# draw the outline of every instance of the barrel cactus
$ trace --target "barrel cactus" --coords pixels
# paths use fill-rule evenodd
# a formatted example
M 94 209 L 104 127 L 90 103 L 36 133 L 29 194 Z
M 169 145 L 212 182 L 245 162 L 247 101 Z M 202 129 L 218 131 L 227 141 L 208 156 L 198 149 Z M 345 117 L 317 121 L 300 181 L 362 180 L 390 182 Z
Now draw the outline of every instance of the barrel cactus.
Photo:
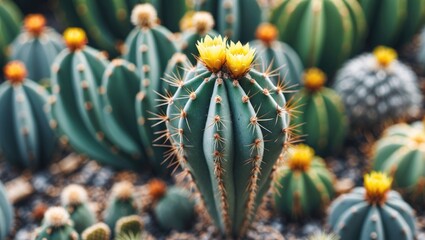
M 341 99 L 334 90 L 324 87 L 326 76 L 322 71 L 316 68 L 312 68 L 307 70 L 304 75 L 304 88 L 299 91 L 294 97 L 297 101 L 299 114 L 295 114 L 292 122 L 298 130 L 300 135 L 304 136 L 305 143 L 313 148 L 319 156 L 325 156 L 337 153 L 341 148 L 347 132 L 347 120 L 345 116 L 343 103 Z
M 83 232 L 81 235 L 82 240 L 110 240 L 111 235 L 111 231 L 109 227 L 105 223 L 101 222 L 99 223 L 97 223 L 91 226 L 85 230 Z
M 60 207 L 51 207 L 45 212 L 43 222 L 41 227 L 35 231 L 35 240 L 61 240 L 65 239 L 74 240 L 79 240 L 79 234 L 75 230 L 72 225 L 73 224 L 68 213 L 64 208 Z
M 257 50 L 256 67 L 259 70 L 267 71 L 271 80 L 272 80 L 275 85 L 280 85 L 285 88 L 285 97 L 289 98 L 291 95 L 301 87 L 303 67 L 301 60 L 295 51 L 288 45 L 277 40 L 278 34 L 277 28 L 272 24 L 268 23 L 264 23 L 257 28 L 256 35 L 257 40 L 250 42 L 253 48 Z
M 334 190 L 333 185 L 334 177 L 331 172 L 327 169 L 324 160 L 319 157 L 314 155 L 314 150 L 306 145 L 301 144 L 293 147 L 289 148 L 287 155 L 287 161 L 283 167 L 277 170 L 277 178 L 276 189 L 278 189 L 274 194 L 275 206 L 281 214 L 293 219 L 300 219 L 304 217 L 323 213 L 325 208 L 332 198 L 334 194 Z
M 353 127 L 360 129 L 379 129 L 388 123 L 396 121 L 402 118 L 408 118 L 417 115 L 421 107 L 422 97 L 418 85 L 416 75 L 407 66 L 396 60 L 397 54 L 394 50 L 384 47 L 379 47 L 374 50 L 373 54 L 365 54 L 355 58 L 346 63 L 336 76 L 335 82 L 333 87 L 343 99 L 348 117 Z
M 0 237 L 1 239 L 5 239 L 9 233 L 11 229 L 13 224 L 14 214 L 12 206 L 8 200 L 6 190 L 0 180 Z
M 21 61 L 26 65 L 28 72 L 28 78 L 37 82 L 44 86 L 49 86 L 50 82 L 50 67 L 55 58 L 64 47 L 62 37 L 54 30 L 45 26 L 46 20 L 43 15 L 37 14 L 29 14 L 24 21 L 24 29 L 11 45 L 11 59 Z
M 19 34 L 22 16 L 20 11 L 13 1 L 9 0 L 0 0 L 0 27 L 1 31 L 0 40 L 0 67 L 3 67 L 7 62 L 9 58 L 8 46 L 15 38 Z
M 415 239 L 415 222 L 413 210 L 401 197 L 397 192 L 390 190 L 392 179 L 384 174 L 377 172 L 373 172 L 364 176 L 364 187 L 359 187 L 354 189 L 349 193 L 341 196 L 333 202 L 330 208 L 330 212 L 328 222 L 332 229 L 336 233 L 343 239 L 352 240 L 383 239 L 394 240 L 411 240 Z
M 356 0 L 321 0 L 317 1 L 305 0 L 284 0 L 272 11 L 271 22 L 276 25 L 280 32 L 279 36 L 280 40 L 292 46 L 299 55 L 306 67 L 317 67 L 323 69 L 328 75 L 332 75 L 346 59 L 359 50 L 363 44 L 366 31 L 366 22 L 364 14 L 360 5 Z
M 131 216 L 126 216 L 119 219 L 116 224 L 115 229 L 115 236 L 132 235 L 137 235 L 141 234 L 144 228 L 144 225 L 142 220 L 140 216 L 134 215 L 129 215 Z
M 210 215 L 222 233 L 231 236 L 243 236 L 254 217 L 257 209 L 270 185 L 272 171 L 288 137 L 289 112 L 281 89 L 273 85 L 272 81 L 264 74 L 251 68 L 255 51 L 247 45 L 231 42 L 226 48 L 226 39 L 219 36 L 213 38 L 208 35 L 197 44 L 201 62 L 196 70 L 188 73 L 169 103 L 167 110 L 167 126 L 174 150 L 179 156 L 180 164 L 190 172 L 200 192 Z
M 48 100 L 49 94 L 44 88 L 31 80 L 26 79 L 27 70 L 21 61 L 12 61 L 5 66 L 4 70 L 4 74 L 7 81 L 0 85 L 0 114 L 3 116 L 10 116 L 1 118 L 0 123 L 0 148 L 7 162 L 18 167 L 33 170 L 37 170 L 48 165 L 52 159 L 57 145 L 57 140 L 49 125 L 49 121 L 45 111 L 45 106 Z

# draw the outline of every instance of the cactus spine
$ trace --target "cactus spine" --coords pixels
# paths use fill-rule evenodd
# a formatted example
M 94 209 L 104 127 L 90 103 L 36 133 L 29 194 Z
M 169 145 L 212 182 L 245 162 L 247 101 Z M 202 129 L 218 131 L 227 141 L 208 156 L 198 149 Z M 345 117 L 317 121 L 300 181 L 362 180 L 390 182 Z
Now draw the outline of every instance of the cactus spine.
M 21 14 L 18 8 L 13 1 L 7 0 L 0 0 L 0 27 L 1 31 L 0 40 L 0 67 L 3 67 L 7 62 L 9 57 L 8 50 L 8 46 L 15 38 L 19 34 L 21 22 Z
M 36 230 L 35 235 L 35 240 L 62 240 L 66 239 L 73 240 L 78 240 L 79 236 L 72 226 L 72 222 L 68 213 L 64 208 L 60 207 L 50 207 L 45 213 L 42 226 Z
M 6 190 L 0 180 L 0 238 L 4 240 L 9 233 L 12 227 L 13 222 L 14 218 L 14 214 L 12 206 L 8 200 Z

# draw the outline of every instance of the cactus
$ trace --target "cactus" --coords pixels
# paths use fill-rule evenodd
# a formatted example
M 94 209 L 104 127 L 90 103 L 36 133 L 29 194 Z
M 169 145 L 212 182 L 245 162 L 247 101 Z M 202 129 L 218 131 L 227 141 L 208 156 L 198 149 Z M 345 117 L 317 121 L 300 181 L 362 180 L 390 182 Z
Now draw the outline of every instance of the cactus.
M 270 186 L 273 167 L 279 156 L 287 139 L 290 109 L 286 107 L 285 99 L 280 88 L 275 86 L 266 75 L 250 68 L 254 57 L 254 50 L 247 45 L 231 42 L 226 49 L 226 40 L 219 36 L 213 39 L 208 35 L 197 44 L 201 62 L 195 70 L 187 73 L 182 85 L 178 89 L 170 101 L 167 110 L 167 128 L 173 145 L 172 149 L 179 155 L 181 164 L 191 175 L 200 192 L 210 215 L 222 233 L 231 236 L 243 236 L 254 217 L 258 206 Z
M 324 160 L 318 156 L 314 156 L 314 150 L 308 146 L 300 144 L 293 147 L 288 150 L 288 156 L 287 163 L 282 168 L 277 170 L 277 183 L 276 189 L 280 189 L 274 195 L 275 203 L 276 207 L 280 213 L 293 219 L 300 219 L 304 217 L 322 213 L 325 208 L 332 198 L 334 194 L 334 190 L 333 185 L 334 177 L 331 172 L 327 169 Z
M 137 235 L 142 233 L 144 226 L 142 219 L 139 216 L 135 215 L 129 215 L 131 216 L 126 216 L 121 218 L 116 222 L 115 233 L 116 236 L 128 235 L 130 234 Z
M 278 32 L 277 28 L 273 24 L 267 23 L 263 23 L 257 28 L 256 35 L 257 40 L 250 42 L 253 48 L 257 50 L 256 66 L 257 70 L 267 71 L 271 80 L 272 80 L 275 85 L 282 85 L 286 88 L 285 95 L 286 99 L 291 97 L 293 92 L 297 91 L 301 86 L 303 67 L 301 60 L 295 51 L 288 45 L 277 40 Z
M 119 182 L 114 185 L 112 189 L 111 195 L 109 198 L 109 202 L 104 214 L 104 220 L 106 224 L 111 228 L 109 229 L 115 229 L 116 223 L 119 219 L 123 217 L 137 214 L 138 210 L 136 203 L 133 196 L 134 190 L 134 186 L 129 182 Z
M 172 57 L 169 61 L 165 71 L 163 80 L 168 82 L 168 85 L 166 91 L 168 95 L 172 96 L 175 92 L 177 90 L 178 86 L 182 84 L 182 81 L 185 77 L 186 72 L 194 69 L 187 56 L 184 54 L 177 52 Z M 162 109 L 166 110 L 166 106 L 161 106 Z
M 347 62 L 343 68 L 339 71 L 335 79 L 334 88 L 342 98 L 346 109 L 347 114 L 353 128 L 362 129 L 380 129 L 388 123 L 396 121 L 402 118 L 409 118 L 417 115 L 421 107 L 422 99 L 415 74 L 407 66 L 396 60 L 397 54 L 394 50 L 384 47 L 379 47 L 374 50 L 373 54 L 365 54 Z
M 8 46 L 15 38 L 19 34 L 22 16 L 20 11 L 13 1 L 7 0 L 0 0 L 0 27 L 1 31 L 0 40 L 0 67 L 3 67 L 7 62 L 9 58 Z
M 4 74 L 7 81 L 0 85 L 0 114 L 7 117 L 1 118 L 0 123 L 0 147 L 5 158 L 11 165 L 32 170 L 37 170 L 49 164 L 53 157 L 57 144 L 57 140 L 49 125 L 49 121 L 45 113 L 45 104 L 47 103 L 49 94 L 44 88 L 31 80 L 26 79 L 26 68 L 20 61 L 12 61 L 5 66 L 4 70 Z
M 332 75 L 346 59 L 359 50 L 362 46 L 364 39 L 366 28 L 366 22 L 364 14 L 359 3 L 355 0 L 321 0 L 317 1 L 303 0 L 284 0 L 272 11 L 271 22 L 276 25 L 280 32 L 279 39 L 293 47 L 302 59 L 304 66 L 309 67 L 317 67 L 323 69 L 328 75 Z
M 24 30 L 13 42 L 11 46 L 11 59 L 21 61 L 26 65 L 28 72 L 28 78 L 37 82 L 44 86 L 48 87 L 50 83 L 50 67 L 55 58 L 64 47 L 62 37 L 54 30 L 45 26 L 46 22 L 44 16 L 37 14 L 29 14 L 24 21 Z
M 340 237 L 337 235 L 333 233 L 328 234 L 324 232 L 320 232 L 312 235 L 308 237 L 308 240 L 340 240 Z
M 214 17 L 216 25 L 216 28 L 220 34 L 224 35 L 235 41 L 240 40 L 243 42 L 247 42 L 254 39 L 255 30 L 264 18 L 265 13 L 259 4 L 257 0 L 194 0 L 195 5 L 194 7 L 196 11 L 206 11 L 211 13 Z
M 6 190 L 0 180 L 0 239 L 5 239 L 6 237 L 9 233 L 12 227 L 14 218 L 14 214 L 12 206 L 8 200 Z
M 304 135 L 306 144 L 312 147 L 319 156 L 325 156 L 336 153 L 341 149 L 347 130 L 347 124 L 342 100 L 334 90 L 327 88 L 323 86 L 326 80 L 325 74 L 319 69 L 314 68 L 306 70 L 304 77 L 304 88 L 299 91 L 293 98 L 298 100 L 297 105 L 300 107 L 296 110 L 303 114 L 296 114 L 293 119 L 294 126 L 297 126 L 300 135 Z
M 35 232 L 35 240 L 62 240 L 66 239 L 73 240 L 78 240 L 79 236 L 73 227 L 72 222 L 68 213 L 64 208 L 60 207 L 50 207 L 45 213 L 42 226 Z
M 425 0 L 411 0 L 407 1 L 401 0 L 388 1 L 384 0 L 378 0 L 374 1 L 368 0 L 358 0 L 365 13 L 369 27 L 368 42 L 371 47 L 375 47 L 379 45 L 385 45 L 395 47 L 401 46 L 412 38 L 414 34 L 418 32 L 425 22 Z
M 95 224 L 88 228 L 84 230 L 82 234 L 81 235 L 82 240 L 110 240 L 111 235 L 111 231 L 108 226 L 105 223 L 101 222 L 96 224 Z
M 423 71 L 425 64 L 425 29 L 422 29 L 421 34 L 420 32 L 419 43 L 419 47 L 417 51 L 417 60 L 422 68 Z
M 61 197 L 61 203 L 63 207 L 67 209 L 67 210 L 70 215 L 71 220 L 73 221 L 75 230 L 80 234 L 87 228 L 94 224 L 96 220 L 95 214 L 88 205 L 88 196 L 86 190 L 82 187 L 78 185 L 69 185 L 62 190 Z
M 397 192 L 390 190 L 391 180 L 392 179 L 381 173 L 373 172 L 364 176 L 364 187 L 359 187 L 354 189 L 349 193 L 341 196 L 333 202 L 330 208 L 330 212 L 328 222 L 332 229 L 337 234 L 344 240 L 386 239 L 391 240 L 411 240 L 415 239 L 415 222 L 413 210 L 401 197 Z

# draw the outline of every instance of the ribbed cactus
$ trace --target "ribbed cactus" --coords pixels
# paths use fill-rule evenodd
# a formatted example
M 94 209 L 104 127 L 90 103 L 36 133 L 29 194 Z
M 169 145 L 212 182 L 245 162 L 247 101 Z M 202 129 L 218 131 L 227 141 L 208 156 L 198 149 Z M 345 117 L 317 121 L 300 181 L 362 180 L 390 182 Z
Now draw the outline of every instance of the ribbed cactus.
M 76 185 L 69 185 L 62 190 L 61 197 L 61 202 L 62 206 L 66 209 L 70 215 L 71 220 L 73 221 L 75 230 L 80 234 L 87 228 L 91 226 L 96 222 L 96 218 L 94 213 L 88 205 L 88 196 L 86 190 L 82 186 Z
M 22 62 L 16 61 L 12 61 L 5 66 L 4 70 L 4 74 L 7 81 L 0 85 L 0 114 L 7 117 L 0 118 L 0 147 L 3 154 L 8 163 L 15 166 L 32 170 L 37 170 L 49 164 L 53 157 L 57 144 L 57 140 L 49 125 L 49 121 L 45 111 L 45 106 L 48 100 L 49 94 L 44 88 L 31 80 L 26 79 L 26 69 Z
M 366 23 L 364 14 L 359 3 L 355 0 L 320 0 L 316 1 L 306 0 L 284 0 L 272 11 L 271 22 L 276 25 L 280 33 L 280 40 L 292 46 L 299 55 L 306 67 L 317 67 L 323 69 L 327 74 L 332 75 L 345 60 L 353 54 L 357 52 L 363 43 L 366 29 Z
M 379 47 L 374 50 L 373 54 L 365 54 L 347 62 L 337 75 L 333 87 L 343 99 L 348 117 L 353 127 L 363 129 L 374 129 L 381 128 L 386 124 L 397 120 L 401 118 L 407 118 L 417 115 L 422 103 L 422 97 L 418 85 L 416 75 L 405 65 L 396 59 L 397 55 L 395 51 L 391 49 L 383 47 Z
M 117 236 L 128 235 L 132 234 L 133 235 L 137 235 L 141 234 L 144 228 L 144 225 L 142 220 L 140 216 L 134 215 L 129 215 L 131 216 L 126 216 L 121 218 L 116 222 L 115 231 L 115 235 Z
M 233 40 L 240 40 L 243 42 L 247 42 L 253 40 L 255 31 L 257 27 L 265 17 L 265 14 L 262 9 L 257 0 L 194 0 L 196 11 L 206 11 L 211 13 L 214 17 L 217 29 L 219 33 L 228 37 Z
M 177 90 L 178 86 L 182 84 L 183 80 L 185 77 L 187 71 L 193 70 L 195 69 L 185 54 L 178 52 L 176 52 L 169 61 L 165 70 L 163 80 L 167 82 L 169 84 L 168 85 L 165 89 L 166 94 L 172 96 L 175 92 Z M 161 106 L 161 109 L 165 109 L 166 111 L 166 104 L 165 106 Z
M 281 214 L 293 219 L 297 219 L 323 213 L 325 208 L 332 198 L 334 194 L 334 186 L 333 188 L 334 177 L 331 172 L 327 169 L 323 159 L 314 155 L 314 150 L 308 146 L 300 144 L 288 149 L 287 160 L 282 168 L 277 170 L 277 176 L 276 191 L 274 195 L 275 202 L 275 206 Z
M 111 231 L 108 226 L 104 223 L 102 222 L 93 225 L 85 230 L 83 232 L 81 235 L 82 240 L 110 240 L 111 235 Z
M 8 46 L 15 38 L 19 34 L 21 22 L 22 17 L 20 11 L 14 3 L 10 0 L 0 0 L 0 59 L 0 67 L 3 67 L 9 59 Z
M 374 239 L 397 240 L 411 240 L 415 239 L 415 222 L 413 210 L 401 197 L 397 192 L 390 190 L 391 180 L 392 179 L 381 173 L 372 172 L 371 174 L 365 175 L 364 182 L 364 188 L 360 187 L 356 188 L 349 193 L 341 196 L 331 204 L 328 222 L 332 229 L 337 234 L 344 240 L 363 240 Z
M 341 99 L 334 90 L 324 87 L 326 76 L 321 70 L 315 68 L 306 70 L 304 76 L 304 88 L 299 91 L 294 97 L 297 101 L 299 114 L 295 114 L 292 122 L 298 129 L 298 134 L 302 135 L 307 145 L 311 146 L 319 156 L 325 156 L 336 153 L 340 150 L 344 141 L 347 131 L 347 120 L 344 114 L 344 107 Z
M 8 235 L 12 227 L 14 219 L 14 214 L 12 206 L 8 200 L 6 190 L 0 180 L 0 239 L 5 239 L 7 235 Z
M 73 224 L 68 213 L 64 208 L 60 207 L 51 207 L 45 212 L 43 222 L 41 227 L 35 231 L 35 240 L 65 240 L 63 239 L 72 240 L 79 240 L 79 235 L 75 230 L 72 225 Z
M 58 54 L 65 47 L 61 36 L 54 30 L 45 26 L 46 20 L 41 14 L 31 14 L 26 17 L 24 21 L 24 29 L 11 45 L 11 59 L 21 61 L 26 65 L 28 72 L 28 78 L 37 82 L 44 86 L 49 86 L 50 84 L 51 65 Z
M 243 236 L 248 227 L 254 218 L 257 208 L 270 185 L 273 167 L 279 156 L 287 139 L 289 119 L 288 111 L 282 89 L 273 85 L 272 81 L 262 73 L 250 68 L 254 57 L 254 50 L 247 45 L 231 42 L 226 48 L 226 40 L 220 36 L 213 38 L 207 36 L 198 43 L 201 63 L 195 71 L 188 72 L 183 82 L 169 102 L 167 127 L 173 144 L 173 149 L 180 157 L 180 162 L 191 174 L 199 190 L 211 217 L 222 232 L 230 236 Z
M 278 30 L 273 24 L 267 23 L 263 23 L 257 28 L 256 35 L 257 40 L 250 42 L 253 48 L 255 48 L 257 52 L 256 63 L 256 69 L 263 71 L 267 71 L 271 80 L 272 80 L 275 85 L 280 85 L 286 88 L 285 97 L 288 98 L 301 87 L 302 77 L 302 73 L 304 68 L 300 59 L 296 52 L 287 44 L 277 40 L 278 34 Z
M 370 47 L 375 47 L 379 45 L 384 45 L 397 47 L 407 42 L 412 38 L 414 34 L 418 32 L 425 22 L 425 0 L 411 0 L 407 1 L 403 0 L 394 0 L 390 1 L 384 0 L 358 0 L 364 11 L 368 21 L 369 29 L 368 44 L 369 42 Z

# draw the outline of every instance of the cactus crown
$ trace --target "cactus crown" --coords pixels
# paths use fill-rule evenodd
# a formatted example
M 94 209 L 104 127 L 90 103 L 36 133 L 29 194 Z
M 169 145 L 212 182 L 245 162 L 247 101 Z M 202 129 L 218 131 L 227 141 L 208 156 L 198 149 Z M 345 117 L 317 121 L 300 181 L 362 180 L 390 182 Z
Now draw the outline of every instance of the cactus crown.
M 308 146 L 303 144 L 299 144 L 299 145 L 294 146 L 288 150 L 288 165 L 290 169 L 300 171 L 306 171 L 310 166 L 312 159 L 313 161 L 314 155 L 314 150 Z
M 278 34 L 278 30 L 275 26 L 275 25 L 268 23 L 263 23 L 257 28 L 256 33 L 256 38 L 260 40 L 266 44 L 267 45 L 269 45 L 277 39 Z
M 147 4 L 139 4 L 134 7 L 131 14 L 131 21 L 134 25 L 139 27 L 142 28 L 150 28 L 155 25 L 155 24 L 157 20 L 157 12 L 154 7 L 150 4 L 146 3 Z
M 386 174 L 379 172 L 374 172 L 374 171 L 369 174 L 364 175 L 364 186 L 366 190 L 366 200 L 371 204 L 377 204 L 379 205 L 384 203 L 386 199 L 386 193 L 390 190 L 392 182 L 392 178 L 387 176 Z
M 425 134 L 423 133 L 419 133 L 421 132 L 417 133 L 412 136 L 412 140 L 416 142 L 419 145 L 425 143 Z
M 249 44 L 242 45 L 241 42 L 233 43 L 235 42 L 230 42 L 230 44 L 227 48 L 226 55 L 226 66 L 232 78 L 237 79 L 241 77 L 247 73 L 250 69 L 255 56 L 255 50 L 249 47 Z
M 115 184 L 112 189 L 112 196 L 117 198 L 121 200 L 127 200 L 131 198 L 133 196 L 134 188 L 133 184 L 127 181 L 123 181 Z
M 88 201 L 88 197 L 87 192 L 82 186 L 74 184 L 73 184 L 64 188 L 61 195 L 61 200 L 64 205 L 78 205 L 82 203 L 84 203 Z
M 30 33 L 35 36 L 39 36 L 43 31 L 45 27 L 46 23 L 46 20 L 44 16 L 40 14 L 29 14 L 24 20 L 24 28 Z
M 65 225 L 70 224 L 70 216 L 68 212 L 62 207 L 50 207 L 45 213 L 44 217 L 44 221 L 47 226 L 56 227 L 60 227 Z
M 118 234 L 125 234 L 132 233 L 137 234 L 142 232 L 144 224 L 140 216 L 134 215 L 132 215 L 130 216 L 123 217 L 118 220 L 116 224 L 115 231 Z
M 111 231 L 108 226 L 104 223 L 100 222 L 102 223 L 98 223 L 86 229 L 81 235 L 83 240 L 108 240 L 110 239 Z
M 304 84 L 307 89 L 311 91 L 315 91 L 321 88 L 322 88 L 326 81 L 326 75 L 324 72 L 317 68 L 309 68 L 304 74 Z
M 167 188 L 167 186 L 165 182 L 161 180 L 157 179 L 154 179 L 150 181 L 148 186 L 149 192 L 149 194 L 152 198 L 155 201 L 161 198 L 165 195 Z
M 4 73 L 5 77 L 10 83 L 15 84 L 19 84 L 23 82 L 27 75 L 27 71 L 25 66 L 22 62 L 18 61 L 10 61 L 4 68 Z
M 226 60 L 226 46 L 227 38 L 223 38 L 219 36 L 212 38 L 208 35 L 206 37 L 197 42 L 197 47 L 199 54 L 200 59 L 205 66 L 212 72 L 216 72 L 220 71 Z
M 215 23 L 211 13 L 202 11 L 195 13 L 192 19 L 194 28 L 196 29 L 196 32 L 203 34 L 208 32 L 213 28 Z
M 384 68 L 389 66 L 393 61 L 397 59 L 397 53 L 394 49 L 382 46 L 379 46 L 374 49 L 373 54 L 375 57 L 379 66 L 384 67 Z
M 70 28 L 66 29 L 63 35 L 64 40 L 68 48 L 72 51 L 80 50 L 81 49 L 86 45 L 87 41 L 86 33 L 85 33 L 83 29 L 79 28 Z

